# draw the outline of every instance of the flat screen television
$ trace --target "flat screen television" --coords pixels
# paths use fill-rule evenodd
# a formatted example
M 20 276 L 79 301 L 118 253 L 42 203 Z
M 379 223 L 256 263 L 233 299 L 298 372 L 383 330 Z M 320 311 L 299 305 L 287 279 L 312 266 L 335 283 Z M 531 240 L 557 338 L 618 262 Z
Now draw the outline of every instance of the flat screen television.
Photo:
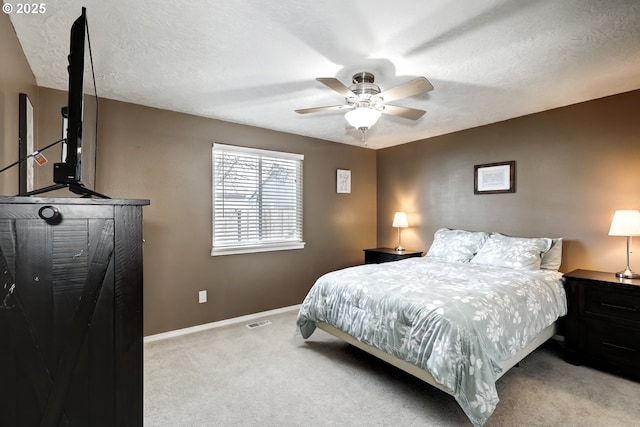
M 68 58 L 68 105 L 62 109 L 63 121 L 63 138 L 62 161 L 53 165 L 53 177 L 54 185 L 30 192 L 26 195 L 38 194 L 66 187 L 71 191 L 84 197 L 94 197 L 109 198 L 94 191 L 95 181 L 95 159 L 97 140 L 97 98 L 89 40 L 86 10 L 83 6 L 81 15 L 76 19 L 72 25 L 70 33 L 70 48 Z M 93 89 L 93 94 L 86 93 L 88 87 Z

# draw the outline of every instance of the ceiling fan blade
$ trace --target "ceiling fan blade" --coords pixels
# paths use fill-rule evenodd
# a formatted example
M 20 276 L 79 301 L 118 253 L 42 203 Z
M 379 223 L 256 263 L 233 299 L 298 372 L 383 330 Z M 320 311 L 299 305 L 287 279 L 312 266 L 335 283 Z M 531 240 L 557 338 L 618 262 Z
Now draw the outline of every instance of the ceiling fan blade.
M 354 108 L 353 107 L 345 104 L 345 105 L 328 106 L 320 107 L 309 108 L 303 109 L 298 109 L 294 111 L 299 114 L 304 114 L 317 112 L 330 111 L 350 109 Z
M 399 99 L 413 96 L 425 92 L 430 91 L 434 89 L 433 85 L 424 77 L 420 77 L 391 88 L 380 93 L 376 96 L 383 99 L 383 102 L 390 102 Z
M 316 78 L 316 80 L 324 84 L 346 98 L 357 97 L 357 95 L 353 92 L 346 86 L 338 80 L 334 78 Z
M 391 105 L 385 104 L 382 113 L 401 117 L 412 120 L 416 120 L 422 117 L 427 111 L 405 107 Z

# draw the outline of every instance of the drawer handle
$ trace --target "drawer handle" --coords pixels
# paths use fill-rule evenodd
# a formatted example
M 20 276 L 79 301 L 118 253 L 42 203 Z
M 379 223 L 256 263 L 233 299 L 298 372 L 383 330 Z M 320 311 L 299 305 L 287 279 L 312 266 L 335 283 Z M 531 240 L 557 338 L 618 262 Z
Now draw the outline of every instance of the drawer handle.
M 634 307 L 629 307 L 612 304 L 601 302 L 601 304 L 602 306 L 612 308 L 625 310 L 629 311 L 633 311 L 634 312 L 638 310 Z
M 38 214 L 42 219 L 46 222 L 51 225 L 55 225 L 60 223 L 62 219 L 62 216 L 58 208 L 54 206 L 46 205 L 39 209 Z
M 636 349 L 623 346 L 603 341 L 602 344 L 602 345 L 615 348 L 618 349 L 625 350 L 631 352 L 637 352 L 637 350 Z

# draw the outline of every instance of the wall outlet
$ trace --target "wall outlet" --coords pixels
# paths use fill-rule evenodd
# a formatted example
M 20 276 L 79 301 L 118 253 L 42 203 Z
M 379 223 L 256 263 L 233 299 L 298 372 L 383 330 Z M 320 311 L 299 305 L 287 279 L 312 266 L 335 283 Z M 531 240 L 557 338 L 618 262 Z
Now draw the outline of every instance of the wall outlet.
M 206 303 L 207 301 L 207 291 L 205 290 L 200 290 L 198 294 L 198 299 L 199 303 Z

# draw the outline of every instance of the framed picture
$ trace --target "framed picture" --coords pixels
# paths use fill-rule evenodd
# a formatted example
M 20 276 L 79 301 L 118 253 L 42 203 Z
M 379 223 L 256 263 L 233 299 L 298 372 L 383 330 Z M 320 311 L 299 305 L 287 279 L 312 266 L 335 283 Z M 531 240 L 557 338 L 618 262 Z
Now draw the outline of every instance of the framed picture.
M 18 151 L 19 155 L 19 159 L 27 159 L 19 163 L 19 194 L 23 194 L 30 191 L 34 190 L 34 179 L 35 167 L 33 158 L 27 156 L 35 151 L 34 146 L 34 118 L 33 107 L 27 95 L 23 93 L 19 93 L 19 125 L 18 129 L 19 133 L 19 146 Z
M 351 193 L 351 171 L 349 170 L 337 169 L 337 178 L 336 183 L 337 181 L 336 193 Z
M 515 171 L 516 161 L 502 162 L 478 165 L 474 165 L 474 194 L 515 193 Z

